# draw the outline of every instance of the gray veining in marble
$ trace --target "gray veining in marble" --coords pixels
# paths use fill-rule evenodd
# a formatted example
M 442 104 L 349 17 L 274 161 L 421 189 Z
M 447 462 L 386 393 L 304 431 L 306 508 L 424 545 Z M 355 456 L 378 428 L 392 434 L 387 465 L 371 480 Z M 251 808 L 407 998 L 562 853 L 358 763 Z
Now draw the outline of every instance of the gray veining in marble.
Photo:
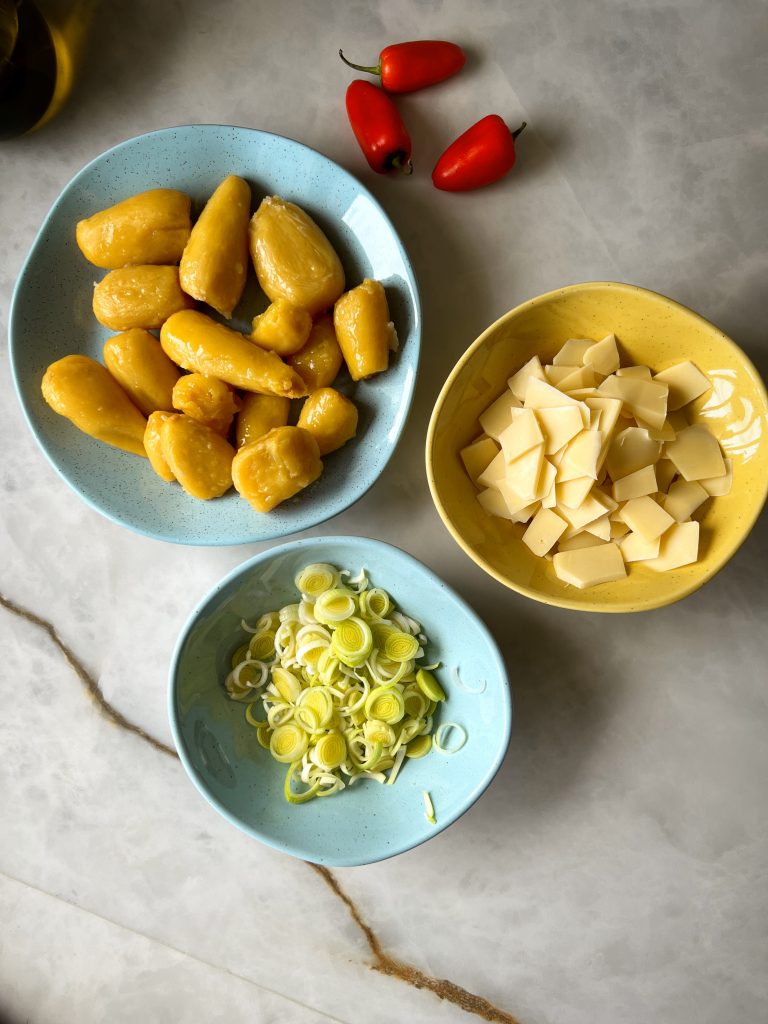
M 425 317 L 424 354 L 414 410 L 401 445 L 379 485 L 346 514 L 313 532 L 363 533 L 399 544 L 422 558 L 465 595 L 497 634 L 510 667 L 517 710 L 512 746 L 496 782 L 474 809 L 437 840 L 390 862 L 337 874 L 389 952 L 484 997 L 528 1024 L 753 1024 L 768 1017 L 768 797 L 766 518 L 718 578 L 680 605 L 639 616 L 586 616 L 536 605 L 497 586 L 457 550 L 431 506 L 423 471 L 423 438 L 435 395 L 456 358 L 486 325 L 521 300 L 571 281 L 609 278 L 653 287 L 693 307 L 730 333 L 765 372 L 768 366 L 764 300 L 768 239 L 768 12 L 761 0 L 645 0 L 338 3 L 138 0 L 100 9 L 80 86 L 61 116 L 38 134 L 0 145 L 0 328 L 4 333 L 13 282 L 38 226 L 63 185 L 86 161 L 118 141 L 147 130 L 190 121 L 243 124 L 285 134 L 316 147 L 358 175 L 380 200 L 403 236 L 420 282 Z M 62 657 L 40 630 L 0 609 L 4 663 L 0 725 L 0 1010 L 9 1020 L 370 1021 L 459 1022 L 467 1013 L 369 969 L 368 948 L 345 908 L 312 871 L 241 836 L 205 806 L 176 763 L 100 717 Z M 39 455 L 16 403 L 2 350 L 2 594 L 54 623 L 116 708 L 167 743 L 166 668 L 176 634 L 193 604 L 223 574 L 258 549 L 182 549 L 130 535 L 83 506 Z M 423 37 L 454 38 L 471 53 L 465 73 L 440 87 L 399 101 L 415 140 L 416 175 L 407 181 L 379 178 L 365 167 L 344 117 L 343 92 L 350 77 L 335 52 L 366 62 L 388 41 Z M 509 181 L 473 195 L 447 196 L 432 189 L 428 172 L 444 144 L 489 111 L 528 125 Z M 303 913 L 284 914 L 287 892 Z

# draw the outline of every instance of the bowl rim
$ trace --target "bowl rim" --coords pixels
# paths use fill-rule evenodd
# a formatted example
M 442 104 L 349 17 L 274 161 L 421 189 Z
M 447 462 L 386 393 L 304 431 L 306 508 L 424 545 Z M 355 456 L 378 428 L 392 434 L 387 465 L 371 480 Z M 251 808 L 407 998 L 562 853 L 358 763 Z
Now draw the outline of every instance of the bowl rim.
M 112 522 L 137 534 L 151 539 L 185 546 L 208 547 L 231 547 L 274 540 L 314 528 L 343 513 L 363 497 L 378 481 L 395 452 L 410 417 L 421 358 L 422 312 L 418 282 L 407 250 L 391 219 L 379 201 L 356 176 L 324 153 L 304 143 L 278 133 L 238 125 L 210 123 L 198 124 L 183 123 L 146 132 L 125 139 L 94 156 L 67 181 L 50 207 L 35 235 L 16 277 L 9 307 L 7 333 L 10 371 L 15 394 L 25 421 L 40 450 L 54 471 L 86 505 Z M 64 467 L 58 465 L 49 449 L 43 432 L 39 430 L 23 394 L 17 366 L 19 323 L 21 312 L 20 293 L 29 268 L 35 257 L 43 236 L 67 196 L 94 166 L 140 140 L 188 129 L 221 129 L 278 139 L 301 148 L 323 159 L 354 184 L 358 191 L 370 200 L 389 229 L 401 254 L 413 301 L 413 336 L 411 364 L 414 372 L 406 375 L 402 390 L 407 402 L 405 413 L 387 434 L 390 439 L 379 473 L 339 507 L 320 514 L 289 532 L 274 527 L 261 534 L 244 536 L 241 540 L 220 540 L 205 533 L 192 539 L 166 533 L 132 523 L 101 505 L 98 500 L 78 487 L 69 477 Z
M 403 549 L 383 541 L 358 535 L 326 535 L 289 541 L 259 553 L 234 568 L 219 581 L 197 602 L 185 621 L 177 639 L 170 662 L 168 678 L 167 711 L 174 745 L 182 765 L 196 788 L 210 805 L 228 821 L 247 835 L 276 850 L 306 861 L 331 867 L 351 867 L 377 863 L 408 851 L 426 843 L 449 827 L 475 805 L 494 779 L 502 764 L 510 744 L 513 714 L 513 699 L 508 671 L 496 641 L 483 621 L 465 599 L 430 568 Z M 383 554 L 394 552 L 418 572 L 424 574 L 459 604 L 478 629 L 487 645 L 502 683 L 498 714 L 501 718 L 503 734 L 502 742 L 478 783 L 472 790 L 460 810 L 440 821 L 429 835 L 416 841 L 406 841 L 373 858 L 334 856 L 320 857 L 311 850 L 267 836 L 240 819 L 212 794 L 190 758 L 182 735 L 176 699 L 182 653 L 194 626 L 205 609 L 227 585 L 275 556 L 312 547 L 323 547 L 327 542 L 346 545 L 361 552 L 374 548 Z
M 561 295 L 593 289 L 605 289 L 645 295 L 682 311 L 716 334 L 737 356 L 755 386 L 763 405 L 763 416 L 768 408 L 768 395 L 762 378 L 747 354 L 728 336 L 710 321 L 689 307 L 659 292 L 636 285 L 612 281 L 584 281 L 554 289 L 522 302 L 498 318 L 483 331 L 458 359 L 442 387 L 431 415 L 425 443 L 426 473 L 431 496 L 443 524 L 461 549 L 484 571 L 506 587 L 526 597 L 551 606 L 588 613 L 612 614 L 650 611 L 676 603 L 699 589 L 723 568 L 745 541 L 758 519 L 768 496 L 768 475 L 765 480 L 753 515 L 745 521 L 741 532 L 706 573 L 672 593 L 638 603 L 631 600 L 618 601 L 608 605 L 591 605 L 542 593 L 534 588 L 509 580 L 467 543 L 451 519 L 439 495 L 434 473 L 433 456 L 436 429 L 447 395 L 467 363 L 498 327 L 527 309 L 544 304 Z

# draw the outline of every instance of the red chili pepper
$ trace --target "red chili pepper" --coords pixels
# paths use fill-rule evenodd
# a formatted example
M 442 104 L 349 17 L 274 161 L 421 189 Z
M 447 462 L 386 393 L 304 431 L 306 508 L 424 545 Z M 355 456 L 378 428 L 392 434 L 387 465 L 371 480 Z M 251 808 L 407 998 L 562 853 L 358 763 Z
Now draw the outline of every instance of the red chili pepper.
M 493 114 L 481 119 L 455 140 L 440 157 L 432 173 L 433 184 L 440 189 L 450 191 L 460 191 L 476 189 L 495 182 L 511 170 L 515 162 L 515 140 L 526 126 L 525 122 L 515 131 L 511 133 L 501 116 Z
M 402 93 L 414 91 L 440 82 L 457 73 L 465 64 L 465 55 L 460 46 L 450 42 L 431 40 L 400 43 L 388 46 L 380 52 L 378 66 L 363 66 L 349 62 L 339 49 L 339 55 L 347 65 L 359 71 L 363 71 L 380 76 L 382 86 L 387 92 Z
M 395 168 L 406 174 L 412 174 L 411 152 L 412 148 L 411 140 L 398 111 L 393 102 L 380 88 L 365 80 L 355 80 L 349 86 L 346 93 L 346 107 L 350 123 L 359 144 L 371 168 L 378 173 L 385 173 Z

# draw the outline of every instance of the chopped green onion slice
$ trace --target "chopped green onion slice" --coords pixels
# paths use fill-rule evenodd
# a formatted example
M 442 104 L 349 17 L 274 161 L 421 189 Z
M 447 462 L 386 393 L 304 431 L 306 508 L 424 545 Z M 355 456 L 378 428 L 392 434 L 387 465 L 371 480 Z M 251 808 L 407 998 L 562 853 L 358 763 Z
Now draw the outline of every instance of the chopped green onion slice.
M 340 766 L 347 757 L 347 747 L 343 736 L 338 731 L 330 731 L 320 738 L 313 748 L 310 756 L 313 762 L 323 769 L 330 771 Z
M 268 723 L 266 723 L 256 728 L 256 732 L 257 740 L 262 747 L 268 750 L 270 749 L 270 727 Z
M 405 709 L 403 697 L 399 690 L 393 687 L 377 687 L 369 693 L 364 706 L 365 712 L 369 719 L 377 719 L 390 725 L 398 722 L 404 717 Z
M 301 692 L 298 699 L 298 706 L 302 711 L 311 710 L 316 718 L 317 722 L 315 729 L 325 728 L 329 723 L 333 714 L 333 699 L 326 689 L 322 687 L 312 687 Z
M 436 818 L 433 804 L 429 792 L 425 790 L 422 792 L 425 811 L 425 817 L 430 824 L 436 825 Z
M 476 687 L 469 687 L 462 679 L 458 667 L 454 667 L 452 670 L 453 677 L 458 687 L 468 693 L 474 695 L 478 695 L 483 693 L 487 686 L 486 680 L 482 679 Z
M 279 667 L 272 668 L 272 681 L 278 692 L 283 699 L 290 702 L 295 702 L 298 698 L 301 692 L 301 682 L 294 674 L 286 669 Z
M 337 572 L 333 566 L 326 563 L 314 563 L 305 567 L 295 578 L 295 586 L 302 594 L 309 598 L 316 598 L 335 587 L 339 577 Z
M 292 784 L 299 763 L 293 762 L 289 767 L 286 773 L 284 784 L 284 794 L 285 798 L 289 803 L 296 804 L 300 804 L 306 802 L 316 796 L 320 787 L 319 782 L 313 783 L 310 788 L 300 793 L 296 793 L 293 789 Z
M 454 722 L 445 722 L 440 725 L 436 731 L 434 737 L 434 749 L 440 753 L 450 754 L 457 753 L 465 744 L 468 738 L 466 730 L 460 725 Z M 455 730 L 458 735 L 458 740 L 454 742 L 449 746 L 445 746 L 445 738 Z
M 276 728 L 272 734 L 270 742 L 270 748 L 273 758 L 282 763 L 288 763 L 299 761 L 307 751 L 308 745 L 308 737 L 305 731 L 292 721 Z
M 363 665 L 372 649 L 373 643 L 371 629 L 365 621 L 357 617 L 351 617 L 339 622 L 334 632 L 331 645 L 331 649 L 336 657 L 344 664 L 353 668 Z
M 372 743 L 380 743 L 384 748 L 393 745 L 395 741 L 395 733 L 393 727 L 384 722 L 370 719 L 363 723 L 363 734 L 368 741 Z
M 394 631 L 387 636 L 384 643 L 384 656 L 392 661 L 401 662 L 407 661 L 413 659 L 417 656 L 419 649 L 419 642 L 415 637 L 408 633 L 400 631 Z
M 337 588 L 322 593 L 315 602 L 314 609 L 314 616 L 318 622 L 330 625 L 336 625 L 354 614 L 356 607 L 354 595 L 345 589 Z
M 416 674 L 416 680 L 419 687 L 430 700 L 439 701 L 447 700 L 445 692 L 439 683 L 431 673 L 423 669 L 419 669 Z
M 253 709 L 257 707 L 257 702 L 252 702 L 246 708 L 245 717 L 249 724 L 257 728 L 268 725 L 267 720 L 260 720 L 254 717 L 255 713 Z M 260 705 L 263 709 L 263 704 Z
M 249 644 L 246 643 L 237 648 L 233 654 L 231 660 L 231 668 L 235 669 L 239 664 L 247 659 L 249 652 Z

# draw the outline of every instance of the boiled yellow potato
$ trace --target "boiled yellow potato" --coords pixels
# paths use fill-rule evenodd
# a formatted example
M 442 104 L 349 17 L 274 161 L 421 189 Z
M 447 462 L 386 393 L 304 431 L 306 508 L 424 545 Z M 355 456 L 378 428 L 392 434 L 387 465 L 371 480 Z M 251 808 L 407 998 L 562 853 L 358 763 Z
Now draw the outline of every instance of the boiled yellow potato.
M 124 331 L 134 328 L 157 329 L 174 313 L 194 306 L 194 301 L 182 291 L 179 281 L 179 269 L 174 266 L 143 265 L 122 268 L 111 271 L 95 286 L 93 298 L 93 312 L 99 322 L 113 330 Z
M 302 378 L 274 353 L 265 351 L 241 334 L 226 327 L 197 311 L 182 311 L 171 316 L 161 328 L 161 344 L 168 357 L 185 369 L 213 377 L 247 391 L 291 397 L 301 397 L 307 393 Z
M 85 258 L 97 266 L 106 269 L 115 269 L 130 265 L 177 263 L 182 255 L 191 231 L 190 209 L 191 203 L 189 196 L 177 190 L 160 188 L 147 191 L 128 198 L 77 223 L 76 241 Z
M 103 357 L 108 370 L 127 393 L 136 406 L 146 415 L 156 410 L 173 411 L 172 393 L 173 388 L 180 375 L 178 368 L 165 354 L 156 338 L 144 329 L 133 329 L 108 339 L 103 348 Z
M 275 427 L 260 438 L 247 444 L 238 451 L 232 464 L 232 475 L 236 489 L 258 512 L 266 512 L 292 497 L 319 477 L 323 467 L 317 442 L 308 431 L 292 426 Z
M 251 220 L 249 231 L 250 252 L 260 285 L 271 301 L 282 298 L 307 311 L 314 316 L 329 308 L 343 292 L 345 280 L 342 265 L 332 245 L 317 224 L 299 207 L 276 196 L 264 198 Z
M 334 325 L 338 342 L 353 380 L 360 380 L 387 369 L 390 350 L 397 350 L 397 335 L 390 319 L 386 295 L 380 282 L 366 278 L 363 283 L 347 292 L 339 298 L 334 307 Z
M 112 446 L 146 458 L 143 442 L 146 425 L 146 419 L 107 369 L 98 362 L 83 355 L 69 355 L 55 362 L 47 368 L 42 381 L 42 393 L 45 400 L 54 411 L 67 418 L 82 431 Z
M 282 356 L 289 356 L 299 351 L 307 343 L 312 327 L 312 318 L 307 311 L 293 305 L 285 299 L 277 298 L 264 312 L 253 319 L 251 337 L 257 344 Z
M 180 376 L 173 389 L 173 407 L 221 434 L 226 435 L 231 425 L 235 414 L 240 409 L 240 401 L 227 384 L 217 378 L 195 373 Z
M 290 412 L 290 399 L 276 396 L 251 393 L 243 396 L 242 400 L 242 406 L 237 416 L 236 425 L 236 440 L 238 448 L 262 436 L 273 428 L 287 425 Z
M 297 425 L 307 430 L 316 438 L 321 456 L 325 455 L 341 447 L 357 433 L 358 411 L 354 403 L 333 388 L 328 387 L 317 390 L 307 398 L 302 408 Z
M 246 281 L 248 262 L 248 230 L 251 196 L 250 186 L 241 178 L 231 174 L 220 184 L 208 201 L 194 226 L 181 258 L 180 271 L 181 285 L 187 294 L 211 306 L 228 319 L 242 296 Z
M 144 436 L 144 445 L 150 464 L 157 475 L 167 482 L 175 481 L 175 477 L 162 451 L 162 445 L 161 430 L 164 423 L 177 414 L 160 411 L 155 411 L 150 414 L 147 420 L 147 425 Z
M 313 325 L 308 340 L 301 350 L 287 358 L 287 362 L 303 379 L 309 392 L 331 385 L 339 373 L 343 360 L 342 352 L 337 340 L 332 317 L 324 314 Z
M 195 498 L 206 500 L 221 496 L 232 486 L 232 461 L 235 454 L 234 449 L 220 434 L 186 415 L 182 414 L 167 418 L 160 428 L 161 452 L 170 470 L 186 492 Z

